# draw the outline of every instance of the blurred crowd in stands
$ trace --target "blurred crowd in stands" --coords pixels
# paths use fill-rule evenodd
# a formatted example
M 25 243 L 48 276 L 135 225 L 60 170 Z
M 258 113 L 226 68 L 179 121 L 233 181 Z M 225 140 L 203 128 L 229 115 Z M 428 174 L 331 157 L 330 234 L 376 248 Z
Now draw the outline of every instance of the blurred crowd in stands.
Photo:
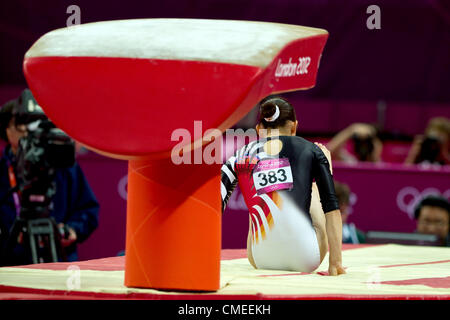
M 333 161 L 349 163 L 368 162 L 382 162 L 382 155 L 383 144 L 376 126 L 364 123 L 354 123 L 338 133 L 328 142 L 327 146 L 331 153 Z M 424 133 L 416 136 L 404 161 L 405 165 L 417 164 L 422 165 L 432 165 L 441 166 L 450 164 L 450 119 L 443 117 L 435 117 L 430 120 Z M 414 208 L 414 217 L 417 221 L 416 233 L 436 235 L 441 245 L 450 246 L 450 204 L 447 198 L 438 194 L 432 194 L 422 198 Z M 347 184 L 335 181 L 336 194 L 339 200 L 343 224 L 343 243 L 362 243 L 366 241 L 365 233 L 358 229 L 354 224 L 347 221 L 349 215 L 348 210 L 351 191 Z M 348 148 L 347 142 L 352 142 L 352 147 Z
M 332 155 L 332 160 L 343 161 L 348 163 L 365 162 L 378 162 L 382 161 L 382 156 L 383 143 L 379 136 L 379 131 L 374 125 L 362 123 L 354 123 L 343 130 L 333 137 L 327 145 Z M 409 152 L 404 162 L 406 164 L 427 164 L 446 165 L 450 164 L 450 155 L 449 151 L 450 145 L 450 120 L 444 117 L 437 117 L 430 120 L 424 133 L 415 137 Z M 353 152 L 349 152 L 345 147 L 348 141 L 353 142 Z

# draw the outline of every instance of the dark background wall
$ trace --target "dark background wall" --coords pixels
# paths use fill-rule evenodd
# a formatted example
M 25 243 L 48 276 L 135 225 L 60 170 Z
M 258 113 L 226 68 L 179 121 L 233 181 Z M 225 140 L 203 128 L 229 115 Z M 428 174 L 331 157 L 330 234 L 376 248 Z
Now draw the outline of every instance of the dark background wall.
M 69 0 L 54 1 L 46 0 L 2 0 L 0 4 L 0 85 L 25 85 L 21 67 L 24 53 L 38 37 L 53 29 L 65 27 L 68 16 L 66 10 L 69 5 L 78 5 L 81 10 L 81 23 L 105 20 L 166 17 L 252 20 L 276 22 L 326 28 L 330 33 L 319 71 L 317 86 L 313 89 L 295 95 L 312 98 L 402 101 L 450 103 L 450 2 L 442 0 L 379 0 L 375 1 L 361 0 L 225 0 L 115 1 Z M 366 26 L 367 15 L 366 10 L 370 4 L 377 4 L 381 10 L 381 30 L 369 30 Z

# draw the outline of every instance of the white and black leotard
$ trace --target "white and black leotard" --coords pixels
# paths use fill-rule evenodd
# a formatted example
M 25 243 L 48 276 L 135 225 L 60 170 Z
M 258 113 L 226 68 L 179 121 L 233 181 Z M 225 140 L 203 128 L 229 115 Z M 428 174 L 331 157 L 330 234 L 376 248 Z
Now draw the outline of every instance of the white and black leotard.
M 306 272 L 310 272 L 317 268 L 320 263 L 320 254 L 317 241 L 310 214 L 312 184 L 315 180 L 319 191 L 322 208 L 325 213 L 338 209 L 338 202 L 335 194 L 334 185 L 327 158 L 318 146 L 302 138 L 294 136 L 279 136 L 256 140 L 240 148 L 222 167 L 221 178 L 222 208 L 224 209 L 231 194 L 238 183 L 243 194 L 251 219 L 251 240 L 253 258 L 258 268 L 291 270 Z M 281 143 L 281 151 L 276 155 L 269 155 L 264 150 L 264 144 L 269 140 L 279 139 Z

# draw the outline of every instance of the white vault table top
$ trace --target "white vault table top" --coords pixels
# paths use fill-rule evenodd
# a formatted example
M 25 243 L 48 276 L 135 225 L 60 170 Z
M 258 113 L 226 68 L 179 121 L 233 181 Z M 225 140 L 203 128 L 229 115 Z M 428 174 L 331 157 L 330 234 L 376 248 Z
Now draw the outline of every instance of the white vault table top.
M 141 58 L 173 60 L 209 61 L 266 67 L 285 45 L 294 40 L 327 34 L 327 30 L 308 27 L 276 23 L 249 21 L 224 20 L 180 19 L 137 19 L 133 20 L 120 20 L 90 23 L 58 29 L 45 34 L 30 48 L 25 57 L 64 56 L 114 57 Z

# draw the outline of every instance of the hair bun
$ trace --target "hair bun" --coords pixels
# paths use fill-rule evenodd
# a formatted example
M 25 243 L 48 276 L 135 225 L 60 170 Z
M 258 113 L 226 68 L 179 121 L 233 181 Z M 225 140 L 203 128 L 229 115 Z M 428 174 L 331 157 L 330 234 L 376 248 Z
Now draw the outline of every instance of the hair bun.
M 295 112 L 292 106 L 288 101 L 283 98 L 279 97 L 267 97 L 260 102 L 259 107 L 260 110 L 258 118 L 258 122 L 262 124 L 266 128 L 277 128 L 285 126 L 287 121 L 291 121 L 295 123 L 296 119 Z
M 268 122 L 273 122 L 277 120 L 279 118 L 280 114 L 280 110 L 277 104 L 269 104 L 269 105 L 263 106 L 262 115 L 263 113 L 264 120 L 266 120 Z

